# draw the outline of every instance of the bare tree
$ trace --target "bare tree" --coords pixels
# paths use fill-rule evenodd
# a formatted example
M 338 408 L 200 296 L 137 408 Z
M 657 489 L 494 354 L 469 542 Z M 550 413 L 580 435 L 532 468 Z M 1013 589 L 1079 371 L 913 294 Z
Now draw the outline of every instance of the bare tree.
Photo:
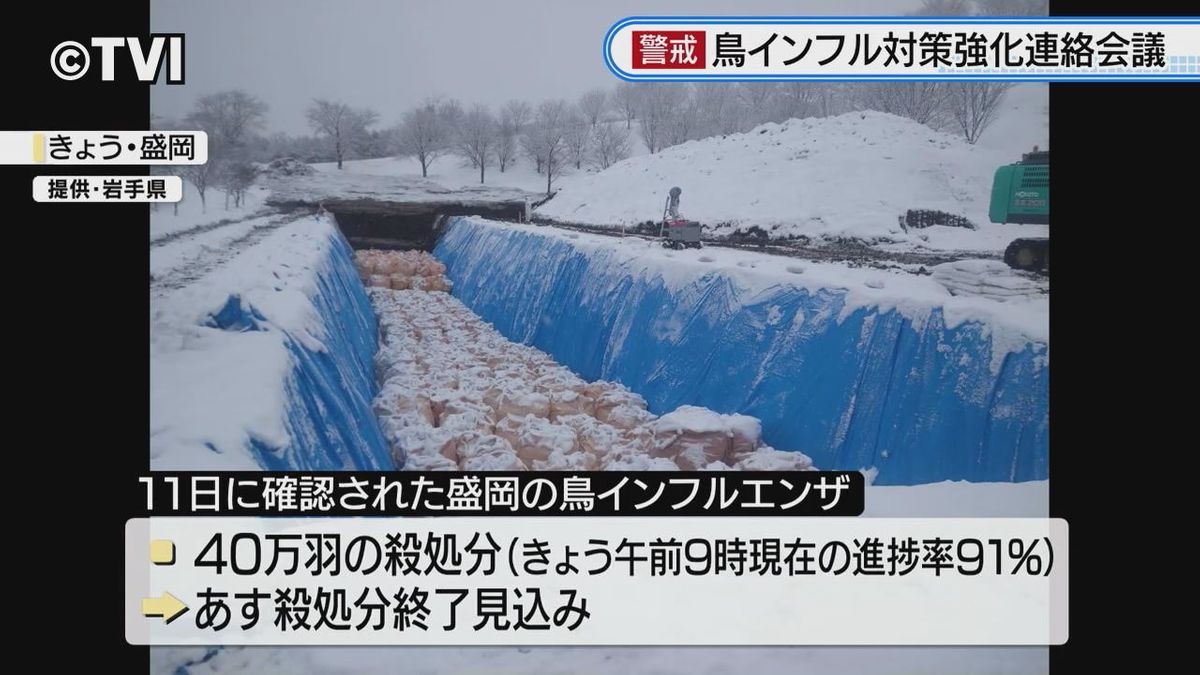
M 397 148 L 401 154 L 416 157 L 422 168 L 422 176 L 427 178 L 429 166 L 450 148 L 455 127 L 461 116 L 461 107 L 457 102 L 429 99 L 419 106 L 406 112 L 396 132 Z
M 592 128 L 584 117 L 577 113 L 568 113 L 564 121 L 563 138 L 567 160 L 574 165 L 577 170 L 582 168 L 583 162 L 587 155 L 591 139 Z
M 202 207 L 202 213 L 206 213 L 206 194 L 212 180 L 215 176 L 214 166 L 217 167 L 217 162 L 211 160 L 202 164 L 188 165 L 180 166 L 180 175 L 194 186 L 198 193 Z
M 231 197 L 235 207 L 239 207 L 243 204 L 245 193 L 254 182 L 258 174 L 258 170 L 252 162 L 241 160 L 226 160 L 214 164 L 207 181 L 225 193 L 225 210 L 229 209 Z
M 515 156 L 518 138 L 532 116 L 532 108 L 526 101 L 512 100 L 505 104 L 501 111 L 495 152 L 499 168 L 502 174 Z
M 768 119 L 777 92 L 770 82 L 744 82 L 737 84 L 735 90 L 746 120 L 744 129 L 748 129 Z
M 643 140 L 652 154 L 666 146 L 670 128 L 675 122 L 675 118 L 679 113 L 679 108 L 687 90 L 674 83 L 655 83 L 644 83 L 639 98 L 638 118 L 641 122 Z
M 239 153 L 244 147 L 250 134 L 262 127 L 267 108 L 266 104 L 256 97 L 241 90 L 230 90 L 203 96 L 198 99 L 192 112 L 187 116 L 186 121 L 209 134 L 209 157 L 227 158 Z
M 445 128 L 448 142 L 453 142 L 454 137 L 461 124 L 466 113 L 462 105 L 457 99 L 450 98 L 439 100 L 438 109 L 439 116 Z
M 251 134 L 262 126 L 267 108 L 266 104 L 254 96 L 240 90 L 231 90 L 203 96 L 198 99 L 193 110 L 185 119 L 187 126 L 207 132 L 209 142 L 209 160 L 206 164 L 186 166 L 180 174 L 194 185 L 200 197 L 203 211 L 207 208 L 206 198 L 209 187 L 220 186 L 222 167 L 231 162 L 244 161 L 247 142 Z
M 608 97 L 607 92 L 602 89 L 592 89 L 581 96 L 578 106 L 581 113 L 591 128 L 594 128 L 600 121 L 608 107 Z
M 593 165 L 602 170 L 607 168 L 613 164 L 627 158 L 630 154 L 629 131 L 613 124 L 600 123 L 595 130 L 592 157 Z
M 696 98 L 692 86 L 686 86 L 677 91 L 665 120 L 663 138 L 660 144 L 660 149 L 680 144 L 699 136 L 697 133 L 699 120 L 699 114 Z
M 780 122 L 788 119 L 809 117 L 815 114 L 819 89 L 823 85 L 803 82 L 784 82 L 776 84 L 773 99 L 773 109 L 770 120 Z
M 940 82 L 882 82 L 878 83 L 864 83 L 857 90 L 859 103 L 862 108 L 898 115 L 935 128 L 940 127 L 945 121 L 947 110 L 947 101 L 950 94 L 948 83 Z
M 154 165 L 150 167 L 150 175 L 167 176 L 178 176 L 185 180 L 183 168 L 187 165 Z M 152 113 L 150 128 L 157 131 L 169 130 L 181 128 L 182 125 L 169 118 Z M 173 215 L 178 216 L 179 202 L 178 200 L 173 203 Z M 153 210 L 157 210 L 158 202 L 152 202 L 151 207 Z
M 630 129 L 632 120 L 637 117 L 641 92 L 639 85 L 631 82 L 620 82 L 613 91 L 612 97 L 615 108 L 621 113 L 625 120 L 626 129 Z
M 698 115 L 699 134 L 706 136 L 731 134 L 745 129 L 741 126 L 746 122 L 740 103 L 733 88 L 728 83 L 703 83 L 694 85 L 693 95 L 695 99 Z
M 849 110 L 851 101 L 850 90 L 845 83 L 823 83 L 816 85 L 817 89 L 815 104 L 815 115 L 822 117 L 835 115 Z
M 986 129 L 994 120 L 999 110 L 999 105 L 1012 84 L 1003 82 L 966 81 L 949 83 L 951 94 L 949 98 L 949 105 L 952 118 L 968 143 L 974 144 Z
M 544 170 L 546 178 L 546 188 L 547 196 L 552 195 L 552 185 L 566 161 L 566 151 L 564 138 L 566 123 L 570 109 L 564 100 L 547 100 L 540 104 L 523 140 L 527 152 L 537 160 Z
M 332 145 L 338 169 L 343 169 L 343 160 L 352 149 L 357 150 L 369 137 L 369 127 L 378 122 L 378 114 L 370 109 L 355 109 L 342 102 L 315 98 L 305 114 L 310 127 L 320 136 L 325 137 Z
M 485 169 L 493 154 L 498 136 L 497 123 L 486 107 L 482 105 L 475 105 L 470 111 L 464 114 L 457 135 L 457 151 L 479 169 L 480 184 L 485 183 Z

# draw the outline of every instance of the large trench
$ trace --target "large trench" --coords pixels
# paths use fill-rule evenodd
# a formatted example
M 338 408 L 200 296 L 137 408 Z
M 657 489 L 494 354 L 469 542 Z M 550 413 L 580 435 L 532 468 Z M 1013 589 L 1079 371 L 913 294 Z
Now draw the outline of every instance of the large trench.
M 367 466 L 353 451 L 361 419 L 372 417 L 372 400 L 385 382 L 389 364 L 371 363 L 371 354 L 389 339 L 376 329 L 389 322 L 401 338 L 390 346 L 399 360 L 423 349 L 431 355 L 413 371 L 392 373 L 434 406 L 431 374 L 453 355 L 442 347 L 468 323 L 474 332 L 459 341 L 465 354 L 492 345 L 493 353 L 474 354 L 472 363 L 454 361 L 459 390 L 469 378 L 478 402 L 496 413 L 482 428 L 502 422 L 483 378 L 523 348 L 533 347 L 554 363 L 531 360 L 525 369 L 540 376 L 569 369 L 557 383 L 591 398 L 584 406 L 598 405 L 604 393 L 586 388 L 598 380 L 622 385 L 640 399 L 635 406 L 658 419 L 685 405 L 761 419 L 762 442 L 784 451 L 800 451 L 823 469 L 877 468 L 880 484 L 916 484 L 947 480 L 1016 481 L 1045 479 L 1048 450 L 1048 344 L 1016 342 L 990 325 L 948 320 L 937 307 L 922 317 L 872 305 L 849 307 L 844 291 L 808 291 L 787 284 L 747 295 L 726 272 L 683 275 L 679 265 L 658 271 L 553 230 L 471 218 L 442 217 L 445 211 L 465 209 L 444 203 L 390 208 L 327 203 L 343 234 L 333 248 L 331 265 L 319 275 L 318 308 L 330 335 L 348 334 L 328 350 L 308 350 L 321 366 L 330 351 L 352 355 L 351 363 L 298 369 L 300 380 L 292 405 L 294 453 L 278 461 L 306 467 Z M 448 316 L 423 327 L 409 321 L 384 320 L 379 302 L 371 303 L 346 241 L 358 248 L 431 250 L 453 286 L 454 304 L 430 309 Z M 325 433 L 327 402 L 304 398 L 314 390 L 331 399 L 345 395 L 343 370 L 365 380 L 344 407 L 353 411 L 336 439 Z M 438 398 L 437 408 L 424 413 L 425 401 L 408 402 L 434 430 L 445 425 L 448 399 Z M 395 292 L 430 291 L 402 275 L 367 281 Z M 399 453 L 377 433 L 370 441 L 372 466 Z M 543 399 L 569 393 L 549 386 L 527 392 L 541 413 Z M 646 416 L 621 407 L 622 420 L 642 421 Z M 488 211 L 518 217 L 516 206 Z M 393 303 L 392 311 L 410 312 L 412 303 Z M 646 435 L 635 431 L 623 440 L 642 442 Z M 595 407 L 595 419 L 614 427 Z M 559 425 L 557 410 L 543 419 Z M 545 447 L 525 452 L 547 457 Z
M 797 452 L 782 452 L 761 444 L 761 425 L 757 419 L 685 405 L 662 418 L 646 410 L 646 400 L 618 384 L 601 380 L 586 382 L 539 350 L 507 340 L 468 308 L 443 291 L 448 289 L 436 281 L 445 270 L 431 254 L 446 224 L 455 216 L 482 216 L 491 220 L 525 221 L 526 204 L 394 203 L 365 200 L 322 203 L 354 250 L 361 279 L 372 289 L 369 296 L 380 327 L 375 369 L 380 389 L 373 406 L 397 468 L 423 470 L 594 470 L 811 469 L 809 457 Z

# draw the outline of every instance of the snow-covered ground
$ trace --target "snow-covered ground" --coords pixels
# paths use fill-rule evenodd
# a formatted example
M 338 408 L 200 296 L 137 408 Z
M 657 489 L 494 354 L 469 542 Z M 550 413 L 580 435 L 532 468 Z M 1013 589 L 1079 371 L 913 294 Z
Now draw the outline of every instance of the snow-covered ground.
M 262 183 L 271 191 L 267 201 L 273 204 L 295 202 L 312 204 L 332 200 L 369 200 L 387 202 L 430 202 L 468 204 L 489 204 L 499 202 L 513 202 L 536 201 L 542 195 L 515 187 L 479 183 L 450 186 L 431 178 L 422 178 L 420 174 L 360 172 L 358 165 L 369 162 L 376 165 L 403 161 L 390 159 L 345 163 L 349 170 L 326 169 L 317 171 L 310 175 L 298 175 L 269 177 Z
M 194 266 L 206 256 L 220 256 L 259 229 L 276 225 L 281 217 L 269 215 L 271 211 L 261 211 L 221 221 L 216 224 L 202 224 L 178 231 L 151 241 L 150 274 L 156 280 L 161 281 L 173 273 Z
M 359 176 L 385 177 L 424 180 L 445 189 L 476 188 L 480 185 L 478 171 L 456 155 L 439 157 L 430 167 L 427 178 L 422 176 L 420 165 L 414 157 L 394 157 L 346 161 L 342 170 L 338 170 L 335 163 L 318 163 L 312 165 L 320 175 L 338 174 Z M 497 167 L 489 166 L 486 172 L 484 185 L 499 188 L 511 188 L 545 194 L 545 177 L 536 173 L 532 161 L 522 156 L 504 172 L 500 172 Z
M 150 283 L 150 467 L 159 470 L 261 470 L 250 448 L 251 440 L 279 448 L 289 442 L 285 421 L 288 395 L 285 386 L 292 364 L 283 333 L 310 336 L 315 341 L 323 335 L 312 304 L 316 270 L 327 256 L 331 222 L 313 217 L 290 223 L 276 216 L 235 223 L 150 248 L 150 267 L 163 277 Z M 212 323 L 232 297 L 271 317 L 269 330 L 225 330 Z
M 151 210 L 150 237 L 151 243 L 170 237 L 180 235 L 194 229 L 204 229 L 218 226 L 223 223 L 241 220 L 253 215 L 264 215 L 263 203 L 268 193 L 266 187 L 256 186 L 248 190 L 241 206 L 225 208 L 223 194 L 214 189 L 209 189 L 207 196 L 207 207 L 202 203 L 196 191 L 189 183 L 185 183 L 183 198 L 178 205 L 178 213 L 170 204 L 157 204 Z
M 654 154 L 629 158 L 600 173 L 583 175 L 564 182 L 557 196 L 536 210 L 536 216 L 563 222 L 618 227 L 660 219 L 666 194 L 672 186 L 682 187 L 682 214 L 705 224 L 717 236 L 758 225 L 773 237 L 804 236 L 815 240 L 849 238 L 900 249 L 940 249 L 998 252 L 1016 236 L 1048 236 L 1048 227 L 992 225 L 987 216 L 993 174 L 999 166 L 1017 161 L 1034 145 L 1028 139 L 1041 139 L 1046 131 L 1045 86 L 1016 87 L 994 127 L 985 134 L 986 142 L 970 145 L 954 134 L 939 132 L 905 118 L 869 111 L 765 124 L 746 133 L 691 141 Z M 898 220 L 909 209 L 939 210 L 967 218 L 979 227 L 975 230 L 943 226 L 904 231 Z

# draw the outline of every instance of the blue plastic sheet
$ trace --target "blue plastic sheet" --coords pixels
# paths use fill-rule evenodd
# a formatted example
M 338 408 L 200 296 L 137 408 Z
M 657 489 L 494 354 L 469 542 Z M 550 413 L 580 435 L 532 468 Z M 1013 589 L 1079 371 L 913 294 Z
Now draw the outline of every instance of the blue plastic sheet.
M 1015 481 L 1047 479 L 1049 370 L 1045 344 L 1031 344 L 1010 353 L 994 368 L 989 330 L 969 322 L 948 329 L 939 309 L 918 326 L 898 312 L 859 308 L 840 318 L 845 299 L 841 290 L 807 291 L 787 286 L 745 302 L 729 278 L 713 272 L 675 289 L 658 278 L 632 274 L 602 249 L 583 250 L 567 240 L 522 229 L 497 227 L 461 218 L 452 221 L 434 252 L 447 266 L 456 296 L 508 338 L 540 348 L 585 378 L 619 381 L 645 397 L 652 412 L 663 414 L 682 404 L 702 405 L 723 413 L 744 413 L 762 419 L 765 441 L 778 449 L 803 451 L 823 469 L 878 468 L 877 484 L 917 484 L 944 480 Z
M 352 262 L 352 249 L 335 230 L 327 264 L 317 271 L 318 290 L 313 300 L 326 334 L 323 350 L 313 350 L 297 337 L 282 332 L 294 366 L 285 384 L 287 392 L 286 426 L 291 442 L 285 447 L 274 447 L 258 439 L 250 439 L 255 456 L 264 470 L 388 470 L 396 468 L 370 404 L 377 390 L 372 361 L 377 348 L 377 320 Z M 238 331 L 267 329 L 270 319 L 235 295 L 209 321 L 214 327 Z

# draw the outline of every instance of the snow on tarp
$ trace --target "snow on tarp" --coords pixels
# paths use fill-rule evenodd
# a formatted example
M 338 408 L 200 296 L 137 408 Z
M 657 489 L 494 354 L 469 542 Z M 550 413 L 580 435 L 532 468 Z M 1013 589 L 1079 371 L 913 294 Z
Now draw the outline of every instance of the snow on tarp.
M 152 470 L 253 469 L 279 470 L 390 469 L 394 466 L 370 406 L 375 390 L 372 360 L 376 346 L 376 321 L 352 262 L 350 249 L 331 221 L 310 217 L 281 227 L 192 283 L 151 297 L 151 401 L 150 453 Z
M 459 217 L 453 220 L 434 251 L 447 267 L 457 297 L 510 339 L 538 347 L 585 378 L 618 381 L 645 397 L 652 412 L 660 415 L 686 403 L 762 419 L 764 441 L 777 448 L 804 452 L 822 469 L 877 468 L 879 484 L 918 484 L 945 480 L 1020 481 L 1047 478 L 1048 445 L 1048 300 L 1023 298 L 1007 302 L 978 297 L 955 297 L 930 277 L 791 260 L 717 248 L 673 253 L 638 238 L 615 239 Z

